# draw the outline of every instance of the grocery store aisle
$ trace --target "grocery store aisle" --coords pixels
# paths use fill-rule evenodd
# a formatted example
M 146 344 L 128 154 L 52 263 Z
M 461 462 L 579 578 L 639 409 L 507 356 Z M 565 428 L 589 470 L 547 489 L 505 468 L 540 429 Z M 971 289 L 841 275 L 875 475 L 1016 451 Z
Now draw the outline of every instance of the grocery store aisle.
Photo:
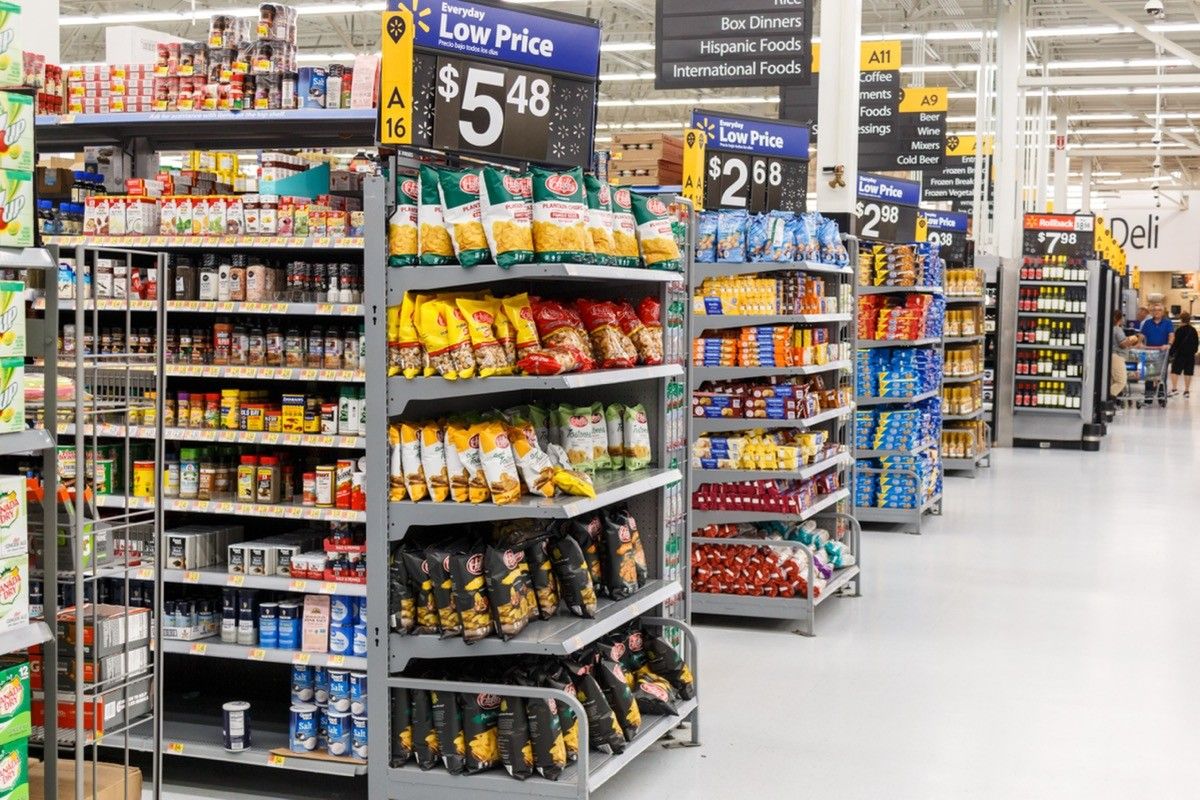
M 1194 531 L 1200 439 L 1200 399 L 1191 405 L 1136 412 L 1115 424 L 1100 453 L 1024 450 L 997 452 L 994 467 L 976 479 L 948 478 L 945 516 L 929 525 L 924 536 L 869 532 L 864 540 L 866 577 L 863 598 L 834 601 L 818 611 L 817 639 L 789 635 L 785 626 L 730 621 L 701 627 L 702 749 L 648 752 L 641 768 L 622 772 L 598 794 L 599 800 L 834 797 L 848 799 L 1193 797 L 1200 778 L 1195 752 L 1200 743 L 1200 693 L 1195 689 L 1200 640 L 1194 628 L 1200 593 L 1195 577 L 1200 545 Z

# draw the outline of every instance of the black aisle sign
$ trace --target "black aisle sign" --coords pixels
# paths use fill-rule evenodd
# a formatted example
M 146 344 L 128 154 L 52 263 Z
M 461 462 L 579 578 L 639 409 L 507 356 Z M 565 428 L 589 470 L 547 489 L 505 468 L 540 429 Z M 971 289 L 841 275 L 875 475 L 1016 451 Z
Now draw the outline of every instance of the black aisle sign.
M 735 4 L 725 0 L 657 0 L 656 33 L 656 89 L 720 87 L 754 87 L 768 85 L 806 85 L 811 81 L 813 3 L 809 0 L 743 0 Z
M 899 113 L 902 96 L 900 65 L 903 44 L 899 41 L 863 42 L 860 53 L 860 84 L 859 97 L 860 147 L 867 144 L 886 141 L 886 136 L 880 136 L 872 125 L 881 120 L 890 120 Z M 815 141 L 818 134 L 818 110 L 820 55 L 820 45 L 813 45 L 813 79 L 810 87 L 781 87 L 780 117 L 810 126 Z
M 936 171 L 926 171 L 922 173 L 923 199 L 930 202 L 951 202 L 956 211 L 973 212 L 975 179 L 979 157 L 985 153 L 980 150 L 976 135 L 956 135 L 947 137 L 945 156 L 941 169 Z M 990 201 L 993 186 L 990 178 L 985 185 Z M 991 150 L 990 143 L 986 153 L 990 156 Z
M 591 161 L 599 68 L 600 32 L 595 20 L 549 12 L 517 10 L 474 0 L 434 3 L 417 0 L 388 0 L 389 9 L 403 7 L 414 10 L 415 47 L 412 71 L 412 146 L 486 155 L 493 157 L 587 167 Z
M 943 165 L 947 134 L 948 90 L 944 88 L 911 87 L 902 91 L 899 113 L 892 118 L 860 125 L 859 168 L 869 170 L 938 170 Z M 871 128 L 871 137 L 864 138 L 862 128 Z
M 693 110 L 691 127 L 704 133 L 706 138 L 704 175 L 705 179 L 704 208 L 743 208 L 753 213 L 775 210 L 803 211 L 807 207 L 809 136 L 807 128 L 786 122 L 698 110 Z
M 917 241 L 920 195 L 920 185 L 915 182 L 860 172 L 858 182 L 856 214 L 856 233 L 860 238 L 895 243 L 909 243 Z
M 941 258 L 952 264 L 965 264 L 968 252 L 968 239 L 970 232 L 970 216 L 964 213 L 921 210 L 926 222 L 926 242 L 939 244 Z
M 1053 214 L 1025 214 L 1024 219 L 1023 254 L 1033 256 L 1064 256 L 1070 258 L 1092 258 L 1095 251 L 1095 217 L 1089 214 L 1067 215 Z

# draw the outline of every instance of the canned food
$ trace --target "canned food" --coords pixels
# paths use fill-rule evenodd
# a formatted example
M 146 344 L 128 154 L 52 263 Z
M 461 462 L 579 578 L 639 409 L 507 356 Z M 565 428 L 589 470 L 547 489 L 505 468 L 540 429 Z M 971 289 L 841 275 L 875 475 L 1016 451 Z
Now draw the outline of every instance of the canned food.
M 340 669 L 327 669 L 329 684 L 329 707 L 332 711 L 347 712 L 351 711 L 351 687 L 349 671 Z
M 133 462 L 133 497 L 152 498 L 155 492 L 156 463 L 152 460 L 138 460 Z
M 289 744 L 291 752 L 311 752 L 316 749 L 318 737 L 318 706 L 308 703 L 299 703 L 291 706 L 290 711 L 289 736 Z
M 352 722 L 350 713 L 336 711 L 331 708 L 326 714 L 327 724 L 327 750 L 330 755 L 339 756 L 349 755 L 351 744 L 351 728 Z
M 243 701 L 231 701 L 223 704 L 223 745 L 226 750 L 232 752 L 239 752 L 248 749 L 251 745 L 250 716 L 250 703 Z

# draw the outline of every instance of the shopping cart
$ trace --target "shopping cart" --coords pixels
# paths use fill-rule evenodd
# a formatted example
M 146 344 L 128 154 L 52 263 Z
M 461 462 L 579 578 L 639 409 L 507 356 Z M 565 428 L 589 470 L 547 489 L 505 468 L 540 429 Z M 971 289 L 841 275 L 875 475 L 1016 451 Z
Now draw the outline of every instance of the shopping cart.
M 1160 407 L 1166 407 L 1168 400 L 1167 382 L 1169 351 L 1165 349 L 1147 348 L 1130 348 L 1126 361 L 1127 371 L 1127 387 L 1124 397 L 1126 407 L 1133 405 L 1139 408 L 1157 401 Z

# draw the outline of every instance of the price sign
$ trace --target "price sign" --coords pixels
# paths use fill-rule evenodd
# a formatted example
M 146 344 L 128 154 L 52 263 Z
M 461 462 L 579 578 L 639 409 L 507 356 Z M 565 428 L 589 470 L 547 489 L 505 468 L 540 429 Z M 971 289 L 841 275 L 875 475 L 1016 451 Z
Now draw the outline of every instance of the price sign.
M 545 155 L 550 135 L 551 88 L 553 79 L 548 74 L 492 67 L 462 59 L 438 58 L 433 147 L 449 150 L 467 150 L 529 160 L 541 160 Z
M 742 209 L 757 213 L 773 210 L 804 211 L 807 197 L 809 133 L 805 127 L 779 121 L 728 115 L 696 110 L 692 118 L 692 127 L 702 133 L 707 140 L 704 147 L 704 207 Z
M 967 256 L 970 227 L 970 217 L 967 213 L 932 211 L 921 211 L 928 229 L 926 241 L 938 244 L 941 257 L 951 264 L 965 264 Z
M 889 242 L 905 243 L 917 241 L 917 222 L 919 215 L 920 185 L 914 182 L 863 173 L 859 174 L 856 210 L 856 233 L 861 238 Z
M 1023 253 L 1032 256 L 1061 256 L 1071 258 L 1090 258 L 1095 253 L 1095 217 L 1089 214 L 1071 215 L 1037 214 L 1025 214 L 1024 221 Z

